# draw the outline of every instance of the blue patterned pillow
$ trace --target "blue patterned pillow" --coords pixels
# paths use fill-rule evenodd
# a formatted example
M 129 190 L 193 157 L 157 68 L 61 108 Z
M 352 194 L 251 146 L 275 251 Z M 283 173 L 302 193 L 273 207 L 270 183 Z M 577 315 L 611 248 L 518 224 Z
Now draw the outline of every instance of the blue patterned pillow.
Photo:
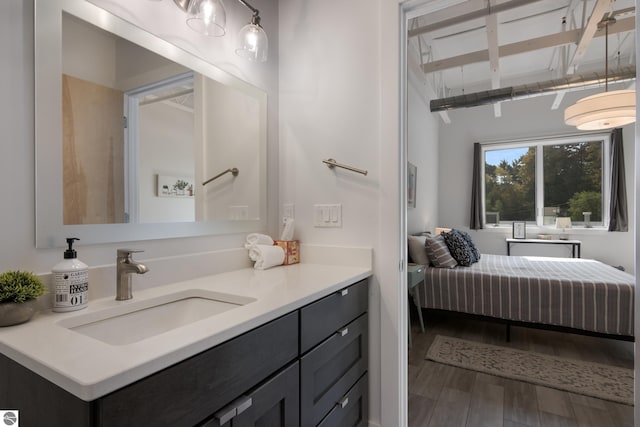
M 457 262 L 460 266 L 469 266 L 476 261 L 474 254 L 467 242 L 460 232 L 454 229 L 449 232 L 443 232 L 441 235 L 448 248 L 451 255 Z
M 469 233 L 459 230 L 455 230 L 460 233 L 468 245 L 472 252 L 472 263 L 478 262 L 480 260 L 481 256 L 480 252 L 478 248 L 473 241 Z

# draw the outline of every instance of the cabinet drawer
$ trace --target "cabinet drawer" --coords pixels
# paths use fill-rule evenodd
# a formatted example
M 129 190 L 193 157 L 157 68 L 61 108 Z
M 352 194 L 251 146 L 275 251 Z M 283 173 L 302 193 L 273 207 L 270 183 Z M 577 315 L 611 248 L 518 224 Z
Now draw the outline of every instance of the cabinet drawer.
M 334 407 L 317 427 L 366 427 L 368 424 L 368 378 L 366 373 Z
M 368 301 L 368 283 L 366 279 L 332 294 L 304 307 L 300 311 L 301 353 L 304 353 L 336 331 L 363 313 L 367 311 Z
M 210 419 L 198 427 L 241 427 L 276 426 L 299 427 L 299 362 L 295 362 L 260 385 L 221 410 Z
M 301 408 L 301 426 L 315 426 L 347 392 L 366 371 L 368 366 L 368 315 L 365 313 L 329 338 L 314 349 L 302 357 L 300 366 L 301 372 L 300 402 Z
M 233 339 L 119 390 L 98 400 L 99 426 L 140 426 L 144 425 L 165 426 L 194 426 L 260 382 L 297 357 L 298 343 L 298 314 L 294 312 Z M 257 349 L 269 349 L 267 353 Z

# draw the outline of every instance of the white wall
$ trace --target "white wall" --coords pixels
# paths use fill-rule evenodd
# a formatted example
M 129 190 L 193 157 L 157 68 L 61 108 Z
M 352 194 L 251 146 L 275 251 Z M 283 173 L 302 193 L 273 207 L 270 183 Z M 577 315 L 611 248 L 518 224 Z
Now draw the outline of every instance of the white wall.
M 206 78 L 202 80 L 202 93 L 203 135 L 204 143 L 202 164 L 203 168 L 202 182 L 230 168 L 237 168 L 240 172 L 234 177 L 230 174 L 209 183 L 204 187 L 198 186 L 200 192 L 197 196 L 198 209 L 202 208 L 202 218 L 211 219 L 237 219 L 231 207 L 245 206 L 247 213 L 246 219 L 259 219 L 260 185 L 260 133 L 261 127 L 260 104 L 257 99 L 238 90 Z
M 362 0 L 280 0 L 280 202 L 295 204 L 296 237 L 306 243 L 374 247 L 374 275 L 370 290 L 370 354 L 369 374 L 370 392 L 370 424 L 399 425 L 392 413 L 398 411 L 399 394 L 407 392 L 397 388 L 398 377 L 392 373 L 399 369 L 398 329 L 395 320 L 395 297 L 399 292 L 399 197 L 397 120 L 398 114 L 398 58 L 392 55 L 397 54 L 397 2 Z M 342 205 L 342 228 L 314 228 L 313 223 L 313 204 L 338 203 Z M 329 169 L 321 160 L 329 158 L 368 171 L 365 176 L 342 169 Z M 379 295 L 388 292 L 391 296 L 388 300 L 381 300 Z M 392 408 L 384 415 L 382 405 Z M 388 381 L 383 381 L 386 372 L 390 372 Z M 383 423 L 385 416 L 392 422 Z
M 478 142 L 560 134 L 576 133 L 576 129 L 565 125 L 563 119 L 564 108 L 590 93 L 582 92 L 567 93 L 559 110 L 551 110 L 550 106 L 553 101 L 553 96 L 543 96 L 516 101 L 504 102 L 502 106 L 502 117 L 494 118 L 492 106 L 482 106 L 448 111 L 453 123 L 441 125 L 440 137 L 439 174 L 440 190 L 438 200 L 439 217 L 443 226 L 467 229 L 469 225 L 469 220 L 473 150 L 473 143 Z M 634 224 L 632 220 L 634 216 L 633 189 L 635 148 L 634 147 L 634 125 L 627 125 L 623 129 L 628 204 L 629 232 L 605 232 L 575 228 L 570 231 L 570 238 L 582 240 L 582 257 L 597 259 L 608 264 L 617 266 L 621 265 L 630 273 L 634 273 Z M 496 230 L 488 229 L 471 233 L 481 251 L 488 253 L 506 254 L 506 245 L 504 239 L 511 236 L 511 228 Z M 527 227 L 527 231 L 535 234 L 537 230 Z
M 407 106 L 408 114 L 407 123 L 408 161 L 417 166 L 416 207 L 409 207 L 407 211 L 407 230 L 409 234 L 425 231 L 433 231 L 438 225 L 438 175 L 439 163 L 438 159 L 439 151 L 439 126 L 438 117 L 430 112 L 429 104 L 430 100 L 427 96 L 425 75 L 417 74 L 411 66 L 408 73 L 408 102 Z
M 138 171 L 139 211 L 139 222 L 186 222 L 195 220 L 195 197 L 159 197 L 157 191 L 157 174 L 179 178 L 188 178 L 189 182 L 193 182 L 194 176 L 194 116 L 192 112 L 185 111 L 161 102 L 157 102 L 139 107 L 139 167 Z

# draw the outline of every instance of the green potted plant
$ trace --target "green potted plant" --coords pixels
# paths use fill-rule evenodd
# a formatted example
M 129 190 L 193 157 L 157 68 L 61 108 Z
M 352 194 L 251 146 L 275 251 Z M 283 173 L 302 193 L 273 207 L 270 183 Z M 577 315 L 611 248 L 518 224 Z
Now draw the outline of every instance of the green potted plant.
M 8 271 L 0 274 L 0 326 L 8 326 L 26 322 L 31 319 L 36 310 L 36 298 L 44 294 L 47 290 L 39 277 L 31 273 L 22 271 Z

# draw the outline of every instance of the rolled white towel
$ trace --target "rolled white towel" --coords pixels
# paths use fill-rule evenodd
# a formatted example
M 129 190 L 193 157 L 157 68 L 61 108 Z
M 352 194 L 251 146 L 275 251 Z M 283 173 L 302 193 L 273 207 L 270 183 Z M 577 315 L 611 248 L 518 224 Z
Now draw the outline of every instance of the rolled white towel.
M 253 245 L 249 250 L 249 255 L 252 260 L 255 260 L 254 268 L 261 270 L 284 264 L 285 252 L 281 247 L 272 245 Z
M 245 248 L 248 249 L 255 245 L 273 245 L 274 243 L 273 239 L 269 236 L 264 234 L 256 233 L 252 233 L 247 235 L 246 239 Z

